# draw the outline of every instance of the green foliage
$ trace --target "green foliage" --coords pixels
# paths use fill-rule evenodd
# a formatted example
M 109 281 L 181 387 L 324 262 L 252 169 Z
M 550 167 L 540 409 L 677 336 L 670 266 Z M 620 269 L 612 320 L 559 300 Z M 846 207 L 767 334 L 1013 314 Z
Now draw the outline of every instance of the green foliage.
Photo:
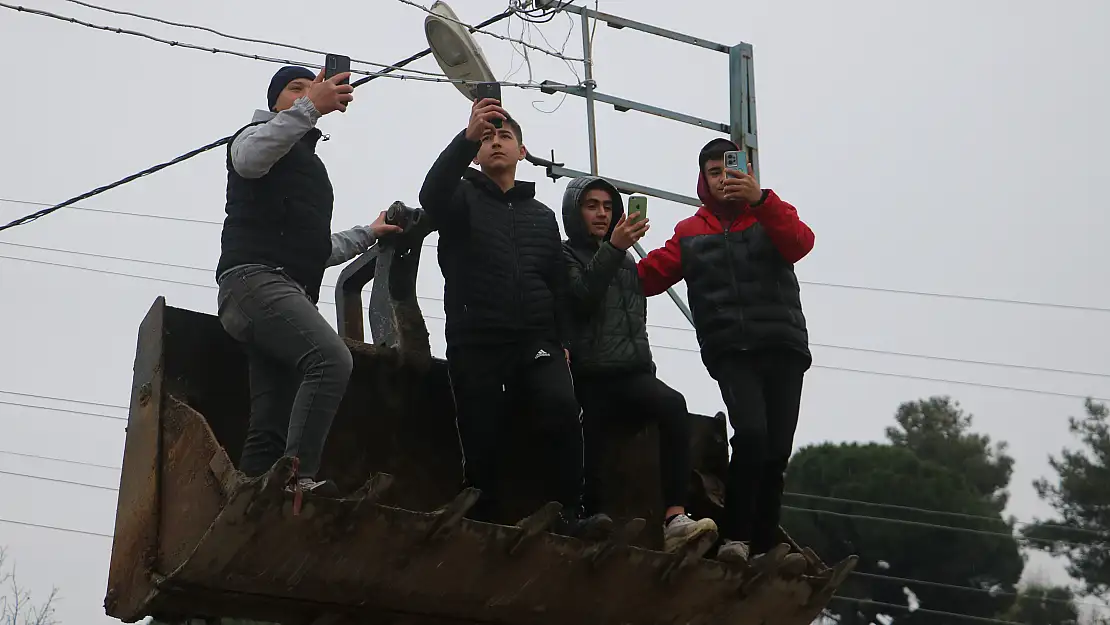
M 1030 584 L 1022 590 L 1008 611 L 1000 617 L 1001 619 L 1026 625 L 1078 625 L 1080 616 L 1078 607 L 1074 602 L 1074 594 L 1069 588 L 1036 584 Z
M 1032 544 L 1052 554 L 1066 557 L 1069 562 L 1068 573 L 1084 582 L 1086 594 L 1101 596 L 1110 595 L 1110 412 L 1106 405 L 1088 399 L 1085 403 L 1086 415 L 1081 419 L 1069 416 L 1069 431 L 1083 443 L 1081 450 L 1064 449 L 1059 456 L 1050 457 L 1050 464 L 1056 474 L 1056 481 L 1037 480 L 1034 485 L 1042 499 L 1048 501 L 1059 517 L 1025 529 L 1026 536 L 1043 540 Z
M 826 510 L 824 514 L 792 509 L 784 512 L 783 525 L 799 543 L 811 546 L 829 563 L 854 554 L 860 558 L 856 571 L 841 588 L 840 595 L 907 606 L 906 586 L 914 593 L 921 607 L 992 618 L 1008 609 L 1024 565 L 1010 522 L 999 514 L 1013 465 L 1002 446 L 991 447 L 989 438 L 968 431 L 972 420 L 945 397 L 903 404 L 895 415 L 899 427 L 887 430 L 891 444 L 823 444 L 800 449 L 791 460 L 787 473 L 787 491 L 791 492 L 986 517 L 977 519 L 788 496 L 787 506 Z M 897 623 L 940 624 L 945 619 L 918 612 L 913 613 L 876 609 L 861 603 L 860 611 L 873 622 L 875 613 L 888 612 Z M 874 577 L 878 575 L 1000 591 L 1002 594 L 957 590 Z M 842 617 L 855 608 L 849 602 L 831 602 L 828 610 Z

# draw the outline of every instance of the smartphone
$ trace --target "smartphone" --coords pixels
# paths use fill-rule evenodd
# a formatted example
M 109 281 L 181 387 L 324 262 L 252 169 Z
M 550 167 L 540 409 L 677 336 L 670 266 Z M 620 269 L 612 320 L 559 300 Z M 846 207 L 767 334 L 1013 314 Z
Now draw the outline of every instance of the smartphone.
M 647 218 L 647 196 L 630 196 L 628 202 L 628 208 L 627 206 L 628 215 L 632 215 L 634 213 L 638 213 L 638 215 L 630 220 L 633 225 Z
M 326 55 L 325 68 L 325 80 L 342 73 L 351 71 L 351 59 L 347 56 L 330 53 Z M 349 77 L 338 84 L 349 84 Z
M 486 98 L 492 99 L 501 102 L 501 85 L 497 82 L 483 82 L 477 84 L 474 89 L 476 102 Z M 492 125 L 496 128 L 501 128 L 503 120 L 499 118 L 491 120 Z
M 729 151 L 724 153 L 724 166 L 726 170 L 731 169 L 747 173 L 746 164 L 746 156 L 744 152 L 740 151 Z

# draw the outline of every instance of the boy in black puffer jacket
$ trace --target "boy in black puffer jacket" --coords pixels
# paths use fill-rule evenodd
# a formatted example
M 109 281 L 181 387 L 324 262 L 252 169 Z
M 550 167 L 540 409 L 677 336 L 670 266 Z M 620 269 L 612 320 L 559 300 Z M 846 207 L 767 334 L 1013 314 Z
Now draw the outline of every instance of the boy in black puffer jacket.
M 634 223 L 626 217 L 618 189 L 601 178 L 577 178 L 569 183 L 563 198 L 563 220 L 568 239 L 563 245 L 569 276 L 572 309 L 571 364 L 578 398 L 583 408 L 583 424 L 585 435 L 585 509 L 595 513 L 601 505 L 599 468 L 605 452 L 601 443 L 600 426 L 604 419 L 636 419 L 643 423 L 657 421 L 660 431 L 660 459 L 664 504 L 664 551 L 673 552 L 689 542 L 712 532 L 714 541 L 717 527 L 711 519 L 692 520 L 685 512 L 687 485 L 691 469 L 689 416 L 684 397 L 657 378 L 646 330 L 647 305 L 635 263 L 626 252 L 649 228 L 647 219 Z

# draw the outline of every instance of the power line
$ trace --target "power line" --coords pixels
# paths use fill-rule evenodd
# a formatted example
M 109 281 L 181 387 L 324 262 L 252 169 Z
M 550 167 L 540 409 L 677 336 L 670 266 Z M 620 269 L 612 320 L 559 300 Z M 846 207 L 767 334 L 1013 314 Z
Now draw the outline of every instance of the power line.
M 294 61 L 213 48 L 208 48 L 178 41 L 170 41 L 141 32 L 93 24 L 74 18 L 0 2 L 0 7 L 20 12 L 24 12 L 69 22 L 96 29 L 137 36 L 175 47 L 183 47 L 215 53 L 224 53 L 251 59 L 288 65 L 295 64 L 318 68 L 322 66 L 309 63 L 299 63 Z M 227 143 L 232 139 L 228 136 L 184 154 L 170 161 L 157 165 L 61 203 L 23 217 L 0 227 L 0 231 L 28 223 L 64 207 L 127 183 L 193 157 Z M 401 75 L 390 74 L 395 67 L 403 66 L 431 52 L 430 47 L 380 72 L 367 72 L 359 70 L 352 70 L 352 74 L 361 74 L 365 77 L 352 83 L 353 89 L 369 81 L 384 76 L 401 79 L 423 80 L 423 81 L 467 84 L 475 81 L 458 80 L 405 74 Z M 515 83 L 500 83 L 505 86 L 515 86 L 523 88 L 539 88 L 539 85 Z M 506 12 L 487 20 L 482 24 L 490 24 L 510 14 Z
M 0 523 L 4 523 L 21 526 L 58 531 L 62 532 L 101 537 L 109 538 L 113 538 L 112 534 L 108 534 L 48 525 L 19 521 L 11 519 L 0 518 Z
M 33 14 L 75 24 L 93 29 L 138 37 L 173 47 L 184 48 L 218 54 L 224 54 L 259 61 L 284 65 L 298 65 L 315 69 L 323 69 L 322 65 L 263 55 L 252 54 L 234 50 L 203 46 L 177 40 L 169 40 L 139 31 L 95 24 L 72 17 L 41 10 L 0 2 L 0 6 L 17 12 Z M 376 72 L 356 69 L 350 69 L 352 74 L 375 78 L 384 76 L 396 79 L 438 83 L 465 84 L 473 84 L 479 81 L 410 74 L 390 74 L 389 70 Z M 504 86 L 515 87 L 525 89 L 539 89 L 541 85 L 521 83 L 500 83 Z M 351 84 L 357 87 L 362 81 Z M 559 85 L 567 88 L 571 85 Z
M 106 419 L 128 421 L 128 417 L 121 417 L 101 414 L 84 411 L 80 411 L 35 405 L 16 402 L 11 402 L 0 400 L 0 405 L 36 409 L 59 413 L 72 414 L 76 415 L 97 417 Z
M 323 56 L 329 53 L 324 51 L 297 45 L 229 34 L 204 26 L 181 22 L 176 22 L 152 16 L 100 6 L 78 0 L 64 0 L 70 3 L 100 11 L 119 15 L 128 16 L 167 25 L 203 31 L 225 38 L 244 42 L 255 43 L 316 54 Z M 401 69 L 402 65 L 391 65 L 358 59 L 351 57 L 351 61 L 355 63 L 394 70 Z M 439 72 L 431 72 L 413 69 L 408 69 L 409 72 L 431 76 L 445 76 Z
M 119 488 L 86 483 L 29 474 L 0 470 L 0 475 L 5 475 L 61 484 L 83 487 L 94 489 L 118 492 Z
M 955 380 L 908 374 L 887 372 L 828 365 L 813 364 L 810 368 L 838 371 L 863 375 L 869 375 L 965 386 L 1083 400 L 1090 399 L 1103 402 L 1110 402 L 1110 399 L 1086 394 L 1079 394 L 992 384 L 961 380 Z M 103 274 L 210 289 L 219 288 L 213 284 L 203 284 L 97 269 L 75 265 L 0 255 L 0 259 L 4 259 L 86 271 Z M 700 350 L 670 345 L 655 345 L 652 349 L 662 349 L 696 354 L 700 354 Z M 442 317 L 423 312 L 425 318 L 444 320 Z M 335 305 L 333 301 L 319 300 L 318 304 Z M 439 299 L 418 296 L 418 299 Z
M 887 575 L 853 571 L 851 575 L 859 577 L 900 583 L 902 584 L 926 586 L 943 589 L 990 594 L 993 597 L 1004 597 L 1017 598 L 1021 596 L 1020 592 L 997 591 L 990 589 L 908 578 Z M 1110 606 L 1092 602 L 1082 601 L 1077 599 L 1065 600 L 1045 596 L 1037 600 L 1066 605 L 1085 606 L 1103 609 L 1110 609 Z
M 30 454 L 0 449 L 0 455 L 7 455 L 11 456 L 50 461 L 78 466 L 83 466 L 111 470 L 120 471 L 121 467 L 88 462 L 71 460 L 63 458 L 54 457 Z
M 880 522 L 918 527 L 930 529 L 946 530 L 979 535 L 1053 544 L 1062 544 L 1077 547 L 1091 546 L 1091 544 L 1071 541 L 1036 538 L 1032 537 L 1018 537 L 1011 533 L 1001 532 L 956 526 L 950 526 L 918 521 L 837 512 L 823 509 L 801 508 L 790 506 L 782 506 L 783 510 L 827 515 L 836 517 Z
M 129 410 L 128 406 L 87 401 L 35 394 L 0 389 L 0 394 L 53 401 L 65 402 L 90 406 L 121 409 L 122 410 Z
M 419 9 L 430 15 L 434 15 L 439 18 L 467 28 L 472 32 L 476 32 L 505 41 L 522 45 L 553 57 L 567 61 L 576 61 L 581 62 L 585 60 L 581 58 L 571 57 L 534 45 L 523 40 L 519 40 L 492 32 L 473 27 L 461 21 L 435 13 L 431 9 L 411 0 L 398 0 L 399 2 Z
M 897 510 L 962 518 L 973 520 L 982 520 L 1000 523 L 1006 523 L 1004 519 L 988 516 L 939 510 L 842 498 L 786 491 L 785 495 L 803 498 L 856 505 L 870 506 L 885 509 Z M 1082 528 L 1077 528 L 1056 524 L 1020 521 L 1015 521 L 1015 525 L 1046 527 L 1089 534 L 1104 538 L 1110 538 L 1103 532 Z
M 912 609 L 908 606 L 852 597 L 847 597 L 839 595 L 834 595 L 831 599 L 860 604 L 867 604 L 885 608 L 893 608 L 913 613 L 916 612 L 951 618 L 956 618 L 994 624 L 1005 625 L 1029 625 L 1029 624 L 1012 621 L 1005 621 L 997 619 L 923 608 Z
M 993 297 L 921 291 L 917 290 L 867 286 L 823 281 L 813 281 L 799 280 L 801 284 L 819 287 L 901 295 L 1012 305 L 1085 311 L 1089 312 L 1110 313 L 1110 307 Z M 76 210 L 132 217 L 223 226 L 223 221 L 209 220 L 94 208 L 73 206 Z M 37 206 L 52 206 L 47 203 L 0 197 L 0 202 Z M 656 327 L 692 332 L 692 328 L 656 324 Z M 1075 371 L 1076 374 L 1085 375 L 1105 376 L 1108 374 Z M 989 364 L 985 362 L 967 361 L 972 364 Z M 435 248 L 433 244 L 424 243 L 424 247 Z M 902 355 L 897 352 L 891 352 L 891 355 Z M 1012 365 L 1017 368 L 1026 368 L 1020 365 Z M 1071 373 L 1067 369 L 1057 371 Z M 825 345 L 834 348 L 839 346 Z
M 811 346 L 880 355 L 888 355 L 937 361 L 1045 372 L 1050 373 L 1106 378 L 1110 378 L 1110 374 L 1087 371 L 1056 368 L 991 361 L 966 359 L 896 351 L 811 342 Z M 199 271 L 214 272 L 211 268 L 102 254 L 44 246 L 4 242 L 0 242 L 1 245 L 79 255 L 111 260 Z M 647 327 L 686 332 L 694 332 L 693 328 L 648 322 Z M 443 298 L 431 296 L 420 296 L 420 298 L 443 302 Z M 333 289 L 336 285 L 322 284 L 324 288 Z M 428 244 L 424 246 L 435 249 L 436 245 Z

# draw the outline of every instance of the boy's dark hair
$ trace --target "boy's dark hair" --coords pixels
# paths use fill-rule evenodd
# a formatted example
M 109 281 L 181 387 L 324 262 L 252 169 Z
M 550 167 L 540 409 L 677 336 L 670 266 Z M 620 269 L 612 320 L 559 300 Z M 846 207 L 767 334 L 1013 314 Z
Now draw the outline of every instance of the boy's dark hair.
M 516 120 L 511 117 L 509 117 L 506 121 L 512 129 L 517 139 L 518 143 L 523 144 L 523 139 L 521 126 Z
M 739 149 L 730 139 L 718 138 L 712 140 L 703 147 L 699 154 L 699 171 L 704 172 L 704 168 L 706 163 L 711 160 L 720 160 L 724 158 L 725 152 L 738 150 Z

